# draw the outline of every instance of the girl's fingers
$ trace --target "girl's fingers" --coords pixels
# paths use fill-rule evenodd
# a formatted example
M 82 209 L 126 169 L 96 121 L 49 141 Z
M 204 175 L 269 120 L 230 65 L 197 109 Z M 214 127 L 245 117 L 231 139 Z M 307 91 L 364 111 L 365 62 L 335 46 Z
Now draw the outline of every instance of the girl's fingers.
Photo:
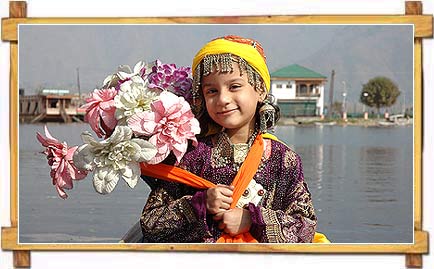
M 224 212 L 220 212 L 218 213 L 213 216 L 213 220 L 216 221 L 221 221 L 219 220 L 223 219 Z
M 234 186 L 225 185 L 221 184 L 218 184 L 216 187 L 217 190 L 221 193 L 226 196 L 232 196 L 234 188 Z
M 221 200 L 222 203 L 231 204 L 233 202 L 233 198 L 231 197 L 222 197 Z
M 228 203 L 223 203 L 220 205 L 220 209 L 226 210 L 230 209 L 230 204 Z
M 233 190 L 230 189 L 226 187 L 221 187 L 223 188 L 219 188 L 220 193 L 224 196 L 229 197 L 231 197 L 233 194 Z

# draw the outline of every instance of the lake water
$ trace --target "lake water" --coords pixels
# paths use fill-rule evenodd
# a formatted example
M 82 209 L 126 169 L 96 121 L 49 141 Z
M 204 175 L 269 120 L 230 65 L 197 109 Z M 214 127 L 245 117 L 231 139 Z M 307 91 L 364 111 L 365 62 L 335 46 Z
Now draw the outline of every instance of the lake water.
M 315 209 L 318 217 L 318 231 L 324 233 L 335 243 L 411 243 L 413 239 L 413 134 L 411 126 L 404 126 L 383 128 L 354 126 L 277 126 L 276 135 L 302 157 L 305 177 L 313 197 Z M 138 219 L 146 201 L 149 189 L 143 181 L 139 182 L 135 189 L 130 189 L 121 179 L 115 190 L 110 195 L 99 195 L 92 189 L 91 175 L 79 182 L 75 181 L 73 190 L 68 191 L 69 197 L 65 200 L 59 198 L 49 176 L 49 168 L 44 155 L 40 153 L 42 149 L 35 137 L 35 131 L 43 132 L 43 124 L 24 124 L 19 126 L 19 243 L 102 243 L 117 242 Z M 85 130 L 90 130 L 87 124 L 53 124 L 48 125 L 52 135 L 71 145 L 81 144 L 80 133 Z

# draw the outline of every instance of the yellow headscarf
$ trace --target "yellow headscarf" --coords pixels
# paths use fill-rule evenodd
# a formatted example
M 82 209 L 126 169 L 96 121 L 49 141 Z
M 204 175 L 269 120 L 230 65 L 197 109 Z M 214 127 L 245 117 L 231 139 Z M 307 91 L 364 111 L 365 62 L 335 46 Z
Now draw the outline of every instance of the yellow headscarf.
M 254 44 L 248 44 L 231 41 L 223 38 L 219 38 L 209 42 L 197 53 L 193 60 L 192 69 L 194 73 L 194 71 L 206 55 L 215 54 L 219 54 L 228 53 L 239 56 L 245 60 L 253 69 L 257 71 L 264 81 L 267 91 L 271 90 L 270 89 L 270 75 L 265 61 L 263 57 L 254 46 Z

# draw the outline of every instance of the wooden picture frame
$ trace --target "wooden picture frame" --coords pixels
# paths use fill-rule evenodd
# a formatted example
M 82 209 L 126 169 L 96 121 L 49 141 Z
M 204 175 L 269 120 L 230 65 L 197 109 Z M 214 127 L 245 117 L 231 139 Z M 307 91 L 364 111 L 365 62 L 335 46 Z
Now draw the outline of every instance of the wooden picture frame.
M 355 253 L 368 254 L 372 253 L 405 254 L 408 267 L 422 267 L 422 255 L 428 253 L 428 233 L 422 229 L 422 122 L 423 118 L 422 97 L 423 88 L 422 51 L 422 38 L 432 38 L 432 15 L 423 15 L 421 2 L 406 2 L 406 10 L 405 15 L 322 15 L 300 16 L 251 16 L 229 17 L 171 17 L 149 18 L 27 18 L 26 1 L 14 1 L 10 3 L 9 18 L 2 18 L 2 40 L 10 43 L 10 139 L 11 151 L 10 162 L 11 180 L 10 178 L 11 194 L 10 227 L 2 227 L 2 249 L 13 251 L 15 267 L 30 267 L 30 251 L 35 250 L 138 250 L 147 251 L 200 251 L 259 252 L 292 253 Z M 335 244 L 315 245 L 267 245 L 263 244 L 255 245 L 226 245 L 154 244 L 133 245 L 125 244 L 76 244 L 72 246 L 65 244 L 18 244 L 18 186 L 18 162 L 17 155 L 18 135 L 17 131 L 18 113 L 18 24 L 79 24 L 77 23 L 96 24 L 124 24 L 209 23 L 311 23 L 319 24 L 326 23 L 347 24 L 345 23 L 357 24 L 373 23 L 380 24 L 414 24 L 414 135 L 415 139 L 414 148 L 414 244 L 380 244 L 376 245 L 354 244 L 339 245 Z

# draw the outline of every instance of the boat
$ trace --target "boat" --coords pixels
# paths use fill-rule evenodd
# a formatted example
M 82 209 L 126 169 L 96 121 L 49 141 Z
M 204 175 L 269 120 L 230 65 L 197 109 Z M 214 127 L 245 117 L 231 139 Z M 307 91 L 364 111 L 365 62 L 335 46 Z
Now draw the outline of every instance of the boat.
M 407 115 L 403 114 L 397 114 L 389 116 L 385 121 L 379 121 L 378 124 L 380 126 L 400 126 L 412 124 L 413 122 L 412 118 L 409 118 Z
M 38 94 L 32 95 L 28 95 L 20 94 L 19 99 L 19 112 L 20 122 L 27 122 L 31 123 L 51 121 L 56 121 L 68 123 L 74 121 L 81 122 L 83 119 L 86 112 L 79 108 L 83 103 L 84 98 L 78 94 L 71 94 L 69 90 L 59 89 L 42 89 Z
M 376 124 L 379 126 L 389 127 L 390 126 L 394 126 L 398 125 L 394 122 L 386 121 L 380 121 Z
M 315 125 L 320 126 L 331 126 L 336 125 L 336 122 L 335 121 L 332 121 L 328 122 L 314 122 Z
M 144 238 L 141 230 L 141 226 L 140 221 L 137 221 L 127 232 L 121 239 L 118 243 L 147 243 Z M 327 237 L 323 234 L 318 232 L 315 232 L 315 234 L 312 243 L 331 243 Z

